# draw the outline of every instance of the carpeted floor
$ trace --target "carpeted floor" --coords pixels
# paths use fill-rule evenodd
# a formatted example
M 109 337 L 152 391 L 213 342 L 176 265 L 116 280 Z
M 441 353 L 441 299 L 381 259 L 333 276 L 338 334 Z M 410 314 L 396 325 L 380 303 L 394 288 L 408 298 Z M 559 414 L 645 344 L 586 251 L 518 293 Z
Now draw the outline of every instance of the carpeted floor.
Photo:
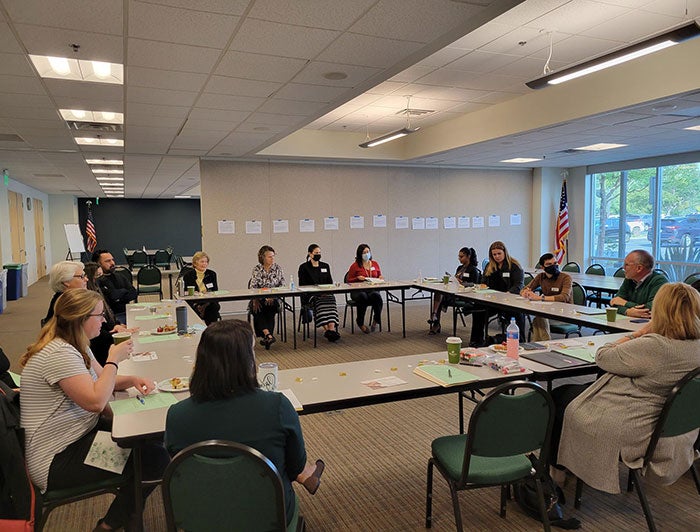
M 457 399 L 450 395 L 304 416 L 301 417 L 309 460 L 322 457 L 327 465 L 321 487 L 314 497 L 300 489 L 296 490 L 309 531 L 418 531 L 424 529 L 426 467 L 432 438 L 457 432 Z M 277 361 L 282 368 L 289 368 L 434 351 L 444 348 L 446 334 L 427 336 L 427 301 L 408 305 L 407 316 L 407 338 L 403 339 L 399 330 L 400 314 L 398 307 L 391 307 L 394 331 L 367 335 L 341 330 L 342 340 L 336 345 L 319 338 L 319 347 L 314 349 L 312 340 L 301 342 L 298 349 L 278 341 L 269 352 L 259 348 L 257 355 L 260 361 Z M 576 512 L 570 502 L 565 508 L 567 515 L 579 518 L 586 530 L 638 531 L 647 529 L 635 494 L 608 495 L 585 488 L 582 510 Z M 5 313 L 0 316 L 0 343 L 13 362 L 13 370 L 19 370 L 16 361 L 25 347 L 36 337 L 51 294 L 45 280 L 30 287 L 29 297 L 10 303 Z M 507 519 L 498 516 L 499 496 L 498 487 L 460 493 L 465 529 L 482 531 L 535 531 L 543 529 L 540 524 L 524 514 L 514 502 L 509 502 Z M 687 474 L 671 487 L 649 486 L 648 495 L 660 530 L 690 530 L 700 527 L 700 498 Z M 90 530 L 106 510 L 111 497 L 105 496 L 61 507 L 53 512 L 45 529 L 49 532 Z M 433 531 L 455 530 L 448 488 L 441 478 L 435 477 Z M 159 488 L 149 499 L 145 513 L 146 528 L 150 531 L 166 530 Z M 573 500 L 573 482 L 569 482 L 565 495 Z M 465 327 L 457 333 L 468 338 L 470 319 Z M 621 482 L 626 482 L 626 476 L 621 473 Z

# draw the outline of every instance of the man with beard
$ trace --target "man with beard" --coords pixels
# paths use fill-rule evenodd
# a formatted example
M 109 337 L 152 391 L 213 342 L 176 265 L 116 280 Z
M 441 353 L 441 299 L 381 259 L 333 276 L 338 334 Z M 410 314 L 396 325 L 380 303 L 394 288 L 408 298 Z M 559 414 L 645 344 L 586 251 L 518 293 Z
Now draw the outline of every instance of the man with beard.
M 99 285 L 106 300 L 115 315 L 117 322 L 126 323 L 126 305 L 137 298 L 137 290 L 129 280 L 125 276 L 121 276 L 114 273 L 116 265 L 112 254 L 107 250 L 98 250 L 93 253 L 92 260 L 100 265 L 104 274 L 99 279 Z

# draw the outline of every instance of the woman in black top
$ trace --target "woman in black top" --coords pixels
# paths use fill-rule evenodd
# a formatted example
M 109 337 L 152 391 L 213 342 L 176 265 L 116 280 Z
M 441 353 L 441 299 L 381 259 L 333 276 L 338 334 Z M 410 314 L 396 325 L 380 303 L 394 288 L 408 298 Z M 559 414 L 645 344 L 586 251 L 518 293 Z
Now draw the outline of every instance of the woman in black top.
M 319 295 L 307 295 L 301 296 L 302 305 L 312 306 L 316 327 L 323 327 L 325 331 L 323 336 L 331 342 L 337 341 L 340 337 L 338 330 L 339 318 L 335 296 L 331 294 L 323 294 Z M 298 273 L 299 285 L 320 285 L 333 283 L 330 267 L 327 263 L 321 261 L 321 249 L 316 243 L 308 246 L 307 260 L 299 266 Z
M 500 241 L 494 241 L 489 248 L 489 261 L 483 274 L 482 282 L 486 284 L 488 288 L 502 292 L 507 292 L 519 295 L 523 287 L 524 272 L 518 261 L 510 257 L 504 243 Z M 499 313 L 495 308 L 483 308 L 484 312 L 477 312 L 473 314 L 473 324 L 471 334 L 470 345 L 481 345 L 484 341 L 485 326 L 489 317 Z M 513 316 L 520 330 L 520 337 L 524 338 L 525 325 L 523 313 L 514 312 L 501 312 L 509 320 Z
M 193 255 L 192 261 L 193 269 L 188 270 L 183 276 L 184 286 L 194 286 L 196 291 L 200 293 L 204 293 L 218 290 L 217 278 L 216 273 L 208 268 L 210 258 L 204 251 L 199 251 Z M 197 303 L 189 302 L 194 311 L 204 320 L 206 325 L 210 324 L 221 319 L 220 314 L 220 306 L 218 302 L 214 301 Z
M 463 286 L 470 286 L 481 282 L 481 273 L 477 266 L 478 262 L 475 248 L 464 247 L 459 250 L 458 257 L 460 264 L 456 270 L 455 275 L 456 280 Z M 454 305 L 455 297 L 450 295 L 435 294 L 434 299 L 432 316 L 428 321 L 430 328 L 429 334 L 434 335 L 440 332 L 441 328 L 440 319 L 440 313 L 445 312 L 448 307 Z M 473 306 L 470 302 L 466 305 Z

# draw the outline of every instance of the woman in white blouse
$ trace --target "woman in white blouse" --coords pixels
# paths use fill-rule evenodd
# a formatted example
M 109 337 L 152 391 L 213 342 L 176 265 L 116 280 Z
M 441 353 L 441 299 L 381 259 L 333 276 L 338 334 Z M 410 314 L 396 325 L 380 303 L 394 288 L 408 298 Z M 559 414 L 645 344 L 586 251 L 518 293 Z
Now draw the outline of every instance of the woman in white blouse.
M 268 350 L 276 340 L 273 334 L 276 315 L 279 310 L 279 304 L 278 299 L 271 297 L 257 298 L 251 300 L 250 309 L 253 316 L 253 322 L 256 336 L 261 338 L 260 343 Z M 254 267 L 249 285 L 253 289 L 268 289 L 283 286 L 285 282 L 284 274 L 281 267 L 275 263 L 275 250 L 270 246 L 264 245 L 258 252 L 258 260 L 259 264 Z

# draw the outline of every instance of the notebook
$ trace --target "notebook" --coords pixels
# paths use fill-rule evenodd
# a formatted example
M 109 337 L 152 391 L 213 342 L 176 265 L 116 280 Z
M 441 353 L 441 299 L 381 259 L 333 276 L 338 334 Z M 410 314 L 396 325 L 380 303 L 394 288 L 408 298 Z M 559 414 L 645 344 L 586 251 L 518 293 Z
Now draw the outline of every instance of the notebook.
M 602 314 L 606 314 L 606 312 L 605 308 L 590 307 L 586 307 L 584 308 L 580 308 L 576 310 L 578 314 L 595 315 Z
M 576 366 L 589 365 L 590 363 L 577 358 L 559 353 L 549 351 L 545 352 L 531 353 L 527 352 L 520 355 L 523 358 L 551 367 L 558 369 L 576 367 Z

